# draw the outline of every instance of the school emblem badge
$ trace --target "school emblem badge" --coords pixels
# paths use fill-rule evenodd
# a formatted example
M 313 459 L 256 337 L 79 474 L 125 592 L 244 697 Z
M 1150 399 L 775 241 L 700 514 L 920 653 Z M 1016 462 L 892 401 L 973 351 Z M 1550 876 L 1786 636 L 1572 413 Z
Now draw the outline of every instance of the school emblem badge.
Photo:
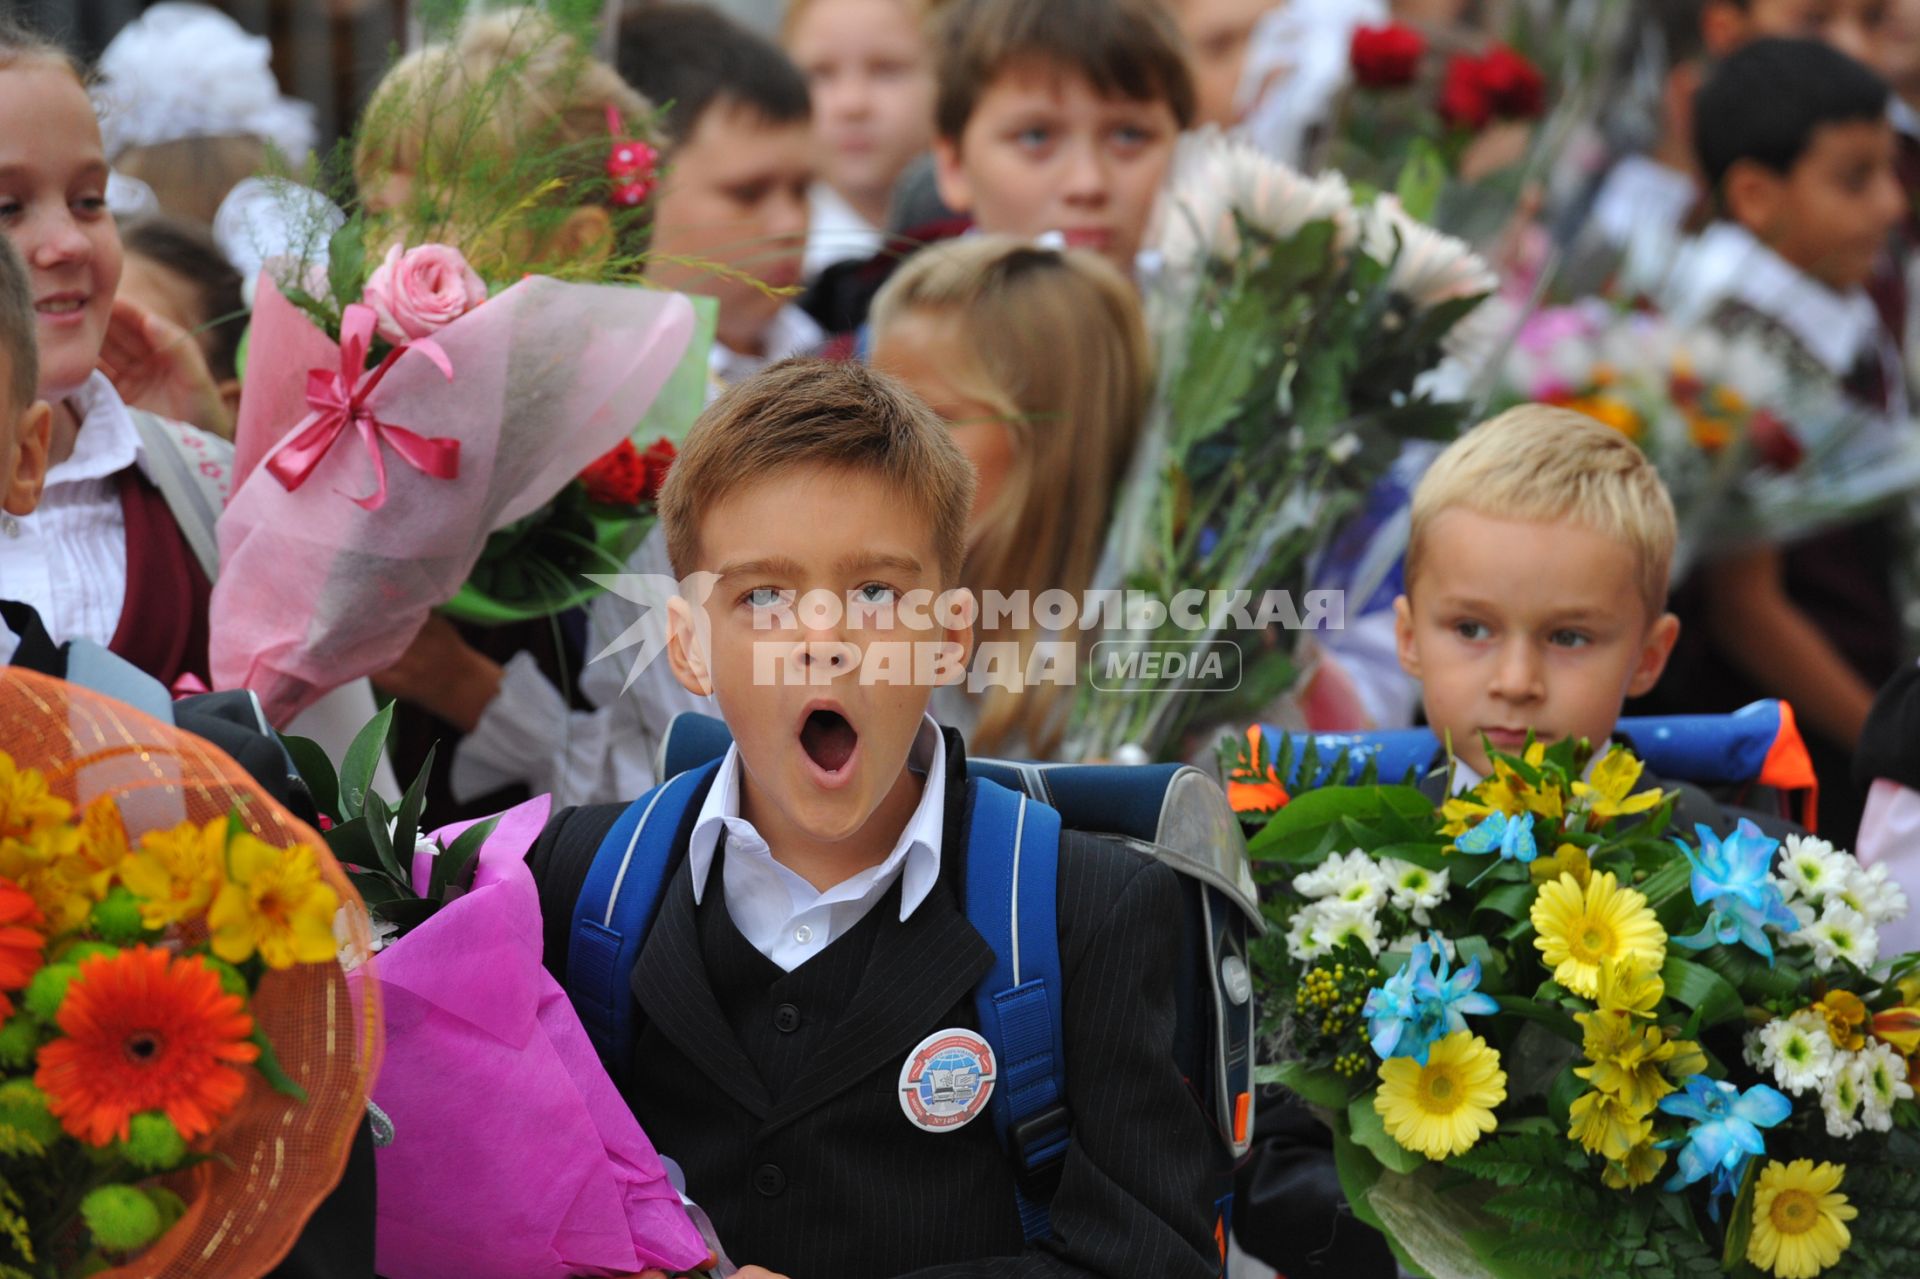
M 996 1078 L 996 1065 L 990 1045 L 976 1032 L 963 1028 L 949 1028 L 930 1035 L 909 1053 L 902 1067 L 899 1083 L 901 1106 L 909 1121 L 924 1131 L 939 1133 L 952 1131 L 969 1123 L 986 1109 Z

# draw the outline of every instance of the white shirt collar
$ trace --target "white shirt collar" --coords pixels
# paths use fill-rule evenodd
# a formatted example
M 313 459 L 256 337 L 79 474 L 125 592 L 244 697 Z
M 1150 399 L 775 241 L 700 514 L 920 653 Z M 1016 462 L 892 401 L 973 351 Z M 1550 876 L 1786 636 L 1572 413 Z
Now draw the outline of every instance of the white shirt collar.
M 922 797 L 887 859 L 820 893 L 821 900 L 877 899 L 897 876 L 901 881 L 900 919 L 905 921 L 928 896 L 938 880 L 945 819 L 945 742 L 933 717 L 924 715 L 908 756 L 908 766 L 923 775 Z M 729 748 L 698 816 L 690 838 L 688 858 L 695 903 L 701 903 L 722 831 L 730 837 L 729 856 L 761 854 L 766 847 L 763 837 L 739 814 L 740 758 L 737 745 Z
M 1684 266 L 1686 301 L 1702 315 L 1717 301 L 1731 297 L 1747 304 L 1785 327 L 1836 378 L 1847 378 L 1863 355 L 1879 350 L 1880 322 L 1874 304 L 1864 288 L 1837 293 L 1790 264 L 1741 225 L 1721 220 L 1707 229 L 1690 249 Z
M 125 404 L 106 376 L 96 371 L 85 384 L 66 398 L 80 423 L 71 455 L 47 472 L 47 486 L 105 478 L 137 464 L 145 471 L 146 461 L 140 435 Z

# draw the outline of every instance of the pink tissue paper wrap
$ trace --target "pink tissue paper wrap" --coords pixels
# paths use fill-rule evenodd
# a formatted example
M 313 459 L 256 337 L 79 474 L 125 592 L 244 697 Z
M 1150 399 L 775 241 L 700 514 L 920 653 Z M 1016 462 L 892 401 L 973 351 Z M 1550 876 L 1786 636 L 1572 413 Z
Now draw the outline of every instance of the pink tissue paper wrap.
M 542 925 L 536 886 L 524 859 L 548 818 L 551 800 L 543 796 L 505 812 L 477 857 L 473 886 L 374 959 L 388 1036 L 373 1099 L 393 1121 L 394 1143 L 377 1151 L 376 1269 L 388 1279 L 558 1279 L 572 1275 L 626 1275 L 655 1266 L 673 1272 L 702 1267 L 710 1254 L 656 1153 L 608 1075 L 564 993 L 542 963 Z M 417 889 L 426 889 L 432 857 L 417 853 L 412 868 Z M 449 843 L 468 823 L 435 832 Z
M 437 479 L 415 469 L 385 444 L 387 501 L 371 512 L 353 503 L 377 488 L 361 433 L 349 426 L 300 487 L 290 491 L 262 464 L 309 415 L 308 373 L 340 370 L 339 346 L 262 276 L 252 322 L 249 365 L 236 431 L 236 489 L 218 524 L 221 570 L 210 604 L 214 687 L 252 689 L 278 726 L 340 684 L 387 668 L 402 655 L 432 608 L 450 599 L 467 579 L 492 532 L 534 512 L 639 425 L 694 338 L 695 311 L 685 296 L 637 287 L 576 284 L 529 276 L 432 335 L 454 371 L 450 381 L 424 351 L 407 350 L 368 397 L 365 406 L 382 423 L 459 441 L 458 477 Z

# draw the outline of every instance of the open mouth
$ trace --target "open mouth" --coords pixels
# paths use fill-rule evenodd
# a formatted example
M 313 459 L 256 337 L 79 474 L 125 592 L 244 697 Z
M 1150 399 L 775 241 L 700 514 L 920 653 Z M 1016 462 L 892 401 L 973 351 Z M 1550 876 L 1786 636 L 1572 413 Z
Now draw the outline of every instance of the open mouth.
M 839 711 L 825 706 L 810 710 L 801 726 L 800 741 L 808 757 L 819 770 L 830 778 L 837 778 L 847 769 L 857 747 L 858 735 L 850 721 Z

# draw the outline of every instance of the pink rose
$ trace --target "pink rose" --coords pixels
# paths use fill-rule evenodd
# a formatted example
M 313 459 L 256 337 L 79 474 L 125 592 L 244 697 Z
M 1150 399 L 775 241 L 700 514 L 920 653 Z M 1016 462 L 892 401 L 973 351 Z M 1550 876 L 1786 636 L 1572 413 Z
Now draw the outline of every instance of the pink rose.
M 430 335 L 481 304 L 488 296 L 486 285 L 456 248 L 430 243 L 404 252 L 399 245 L 391 247 L 383 264 L 373 272 L 364 289 L 362 301 L 376 313 L 378 333 L 397 346 Z

